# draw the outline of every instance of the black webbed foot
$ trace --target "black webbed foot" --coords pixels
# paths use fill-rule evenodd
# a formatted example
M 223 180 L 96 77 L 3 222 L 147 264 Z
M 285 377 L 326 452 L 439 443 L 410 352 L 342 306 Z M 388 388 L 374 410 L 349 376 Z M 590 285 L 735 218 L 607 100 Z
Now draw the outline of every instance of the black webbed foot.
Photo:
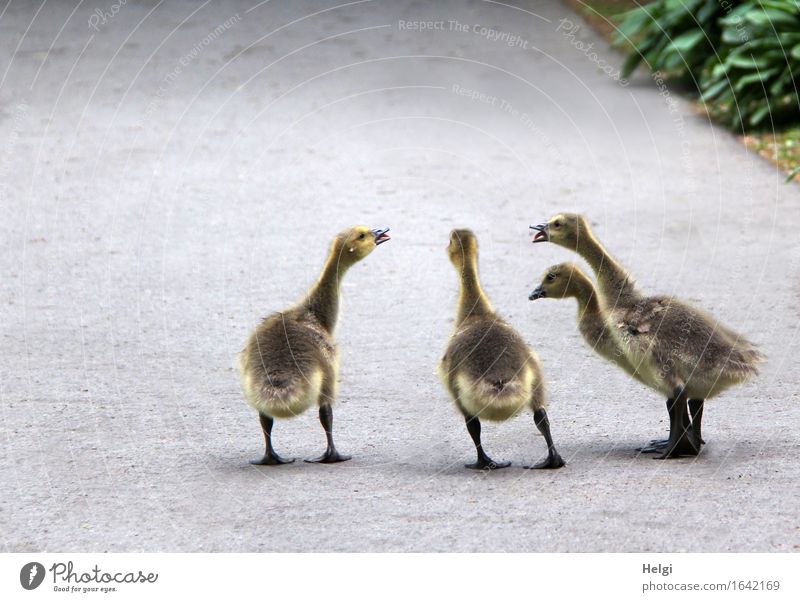
M 676 458 L 684 456 L 698 456 L 702 447 L 694 442 L 694 437 L 689 434 L 683 434 L 674 442 L 670 439 L 665 446 L 660 450 L 662 453 L 653 459 L 665 459 Z
M 466 468 L 477 470 L 493 470 L 505 468 L 511 465 L 511 461 L 506 461 L 498 462 L 493 460 L 487 456 L 487 457 L 478 459 L 475 463 L 465 465 Z
M 544 460 L 536 464 L 532 465 L 526 465 L 522 468 L 529 469 L 557 469 L 567 465 L 558 453 L 554 454 L 550 455 Z
M 699 450 L 698 450 L 692 446 L 687 446 L 685 447 L 677 447 L 670 451 L 654 457 L 653 459 L 659 460 L 679 458 L 682 457 L 693 457 L 699 455 Z
M 335 463 L 343 462 L 351 459 L 353 456 L 341 454 L 335 449 L 332 450 L 328 449 L 323 455 L 312 459 L 306 459 L 305 462 L 312 463 L 330 464 Z
M 641 453 L 663 453 L 667 447 L 669 443 L 669 439 L 655 439 L 650 441 L 648 445 L 636 449 Z M 700 445 L 704 445 L 707 443 L 701 439 L 700 441 Z M 690 430 L 688 434 L 692 438 L 692 431 Z
M 668 439 L 658 440 L 655 439 L 650 441 L 648 445 L 636 449 L 641 453 L 661 453 L 665 450 L 667 446 L 669 441 Z
M 286 459 L 281 457 L 276 454 L 266 455 L 262 458 L 258 460 L 251 460 L 249 463 L 253 465 L 280 465 L 293 463 L 295 460 L 294 458 Z

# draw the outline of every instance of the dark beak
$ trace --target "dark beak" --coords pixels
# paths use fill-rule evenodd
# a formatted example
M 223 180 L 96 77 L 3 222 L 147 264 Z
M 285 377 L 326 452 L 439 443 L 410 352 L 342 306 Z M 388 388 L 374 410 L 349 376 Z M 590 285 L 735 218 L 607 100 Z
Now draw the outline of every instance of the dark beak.
M 535 300 L 546 297 L 546 292 L 540 284 L 535 290 L 531 292 L 529 296 L 529 300 Z
M 544 242 L 549 241 L 549 228 L 547 223 L 543 223 L 535 226 L 528 226 L 533 231 L 535 231 L 532 241 L 533 243 Z
M 375 244 L 379 245 L 391 239 L 388 233 L 390 229 L 388 227 L 381 229 L 373 229 L 372 232 L 375 236 Z

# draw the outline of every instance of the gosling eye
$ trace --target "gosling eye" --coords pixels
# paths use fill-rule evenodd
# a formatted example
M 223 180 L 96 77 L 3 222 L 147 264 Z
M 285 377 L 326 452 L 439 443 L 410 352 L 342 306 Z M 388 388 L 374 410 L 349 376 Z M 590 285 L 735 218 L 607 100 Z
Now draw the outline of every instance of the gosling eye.
M 552 273 L 548 273 L 546 277 L 546 279 L 548 282 L 552 282 L 556 279 L 556 275 Z
M 559 228 L 561 224 L 560 221 L 561 220 L 556 220 L 553 225 L 554 225 L 555 228 Z
M 365 239 L 365 233 L 361 233 L 359 237 L 359 240 L 361 240 Z

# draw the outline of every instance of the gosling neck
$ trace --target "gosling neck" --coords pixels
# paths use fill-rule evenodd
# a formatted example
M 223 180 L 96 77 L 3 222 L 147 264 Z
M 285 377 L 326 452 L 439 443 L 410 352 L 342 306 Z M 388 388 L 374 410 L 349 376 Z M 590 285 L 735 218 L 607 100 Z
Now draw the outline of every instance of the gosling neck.
M 578 311 L 579 319 L 600 314 L 601 308 L 597 292 L 591 281 L 586 277 L 582 275 L 573 274 L 572 278 L 571 287 L 578 304 Z
M 339 245 L 334 245 L 328 257 L 321 273 L 316 283 L 309 292 L 303 304 L 325 330 L 330 333 L 334 331 L 338 317 L 340 298 L 340 284 L 343 277 L 352 264 L 349 258 L 345 258 Z
M 619 264 L 616 260 L 587 228 L 579 237 L 576 251 L 586 260 L 595 272 L 601 293 L 607 298 L 613 301 L 621 295 L 635 292 L 635 283 L 626 269 Z
M 459 325 L 468 318 L 476 316 L 484 316 L 493 314 L 493 309 L 481 286 L 478 272 L 476 256 L 466 256 L 461 268 L 460 291 L 458 302 L 458 310 L 456 320 L 456 325 Z

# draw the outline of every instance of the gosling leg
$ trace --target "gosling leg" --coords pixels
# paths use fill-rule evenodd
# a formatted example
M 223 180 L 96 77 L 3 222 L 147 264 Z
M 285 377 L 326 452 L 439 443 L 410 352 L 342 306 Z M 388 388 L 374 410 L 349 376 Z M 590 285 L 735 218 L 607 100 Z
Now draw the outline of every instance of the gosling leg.
M 273 418 L 259 412 L 261 428 L 264 435 L 266 448 L 262 459 L 249 461 L 252 465 L 278 465 L 292 463 L 295 459 L 285 459 L 277 455 L 274 451 L 271 440 L 271 433 L 274 421 Z
M 696 437 L 700 444 L 705 444 L 700 435 L 700 425 L 702 420 L 703 406 L 703 400 L 698 400 L 690 399 L 688 402 L 688 413 L 686 417 L 687 422 L 683 426 L 684 429 L 690 432 L 692 437 Z M 667 446 L 669 439 L 652 439 L 648 445 L 637 450 L 642 453 L 663 453 Z M 667 405 L 668 413 L 675 400 L 672 399 L 667 399 Z
M 508 467 L 511 463 L 507 461 L 501 462 L 497 462 L 493 460 L 484 452 L 481 441 L 481 424 L 477 416 L 473 416 L 465 415 L 465 420 L 466 426 L 476 448 L 477 454 L 477 462 L 465 465 L 467 468 L 479 470 L 493 470 Z
M 669 408 L 670 418 L 670 436 L 666 448 L 662 454 L 655 459 L 665 459 L 683 456 L 694 456 L 698 455 L 700 450 L 699 445 L 695 444 L 693 433 L 685 426 L 689 423 L 687 397 L 683 387 L 678 387 L 675 392 L 673 403 Z
M 526 466 L 523 468 L 546 469 L 555 469 L 563 467 L 565 463 L 555 448 L 550 431 L 550 426 L 548 417 L 545 409 L 541 409 L 534 412 L 534 420 L 538 429 L 544 437 L 548 447 L 548 458 L 532 466 Z
M 353 456 L 340 454 L 335 447 L 332 434 L 333 415 L 332 408 L 330 404 L 325 403 L 320 406 L 319 411 L 319 416 L 320 422 L 326 434 L 327 443 L 327 447 L 326 451 L 323 455 L 313 459 L 306 460 L 306 462 L 315 463 L 324 463 L 324 464 L 341 462 L 349 460 Z
M 706 442 L 702 439 L 701 431 L 701 427 L 704 405 L 704 399 L 689 399 L 688 404 L 688 408 L 691 415 L 692 425 L 692 429 L 694 436 L 694 441 L 699 450 L 700 445 L 705 445 Z

